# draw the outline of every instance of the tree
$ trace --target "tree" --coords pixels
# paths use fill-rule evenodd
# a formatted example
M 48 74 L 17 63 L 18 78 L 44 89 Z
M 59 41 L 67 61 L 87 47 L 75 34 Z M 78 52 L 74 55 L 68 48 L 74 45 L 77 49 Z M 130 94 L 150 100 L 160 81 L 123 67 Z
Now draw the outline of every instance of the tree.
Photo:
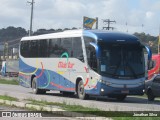
M 137 37 L 138 37 L 143 44 L 149 46 L 151 48 L 152 52 L 153 53 L 157 53 L 158 45 L 158 41 L 157 37 L 153 36 L 152 36 L 149 34 L 145 34 L 144 32 L 142 33 L 137 33 L 137 32 L 133 34 Z
M 0 41 L 6 41 L 16 39 L 27 35 L 27 32 L 24 28 L 18 27 L 17 28 L 12 26 L 8 26 L 10 27 L 0 29 L 0 34 L 1 38 L 0 36 Z

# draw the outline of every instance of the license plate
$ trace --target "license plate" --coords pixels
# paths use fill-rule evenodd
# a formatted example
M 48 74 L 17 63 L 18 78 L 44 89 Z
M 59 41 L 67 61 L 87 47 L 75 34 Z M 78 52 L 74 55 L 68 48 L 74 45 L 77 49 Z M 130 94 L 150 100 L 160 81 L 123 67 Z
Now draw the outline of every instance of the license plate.
M 129 93 L 129 90 L 122 90 L 121 93 Z

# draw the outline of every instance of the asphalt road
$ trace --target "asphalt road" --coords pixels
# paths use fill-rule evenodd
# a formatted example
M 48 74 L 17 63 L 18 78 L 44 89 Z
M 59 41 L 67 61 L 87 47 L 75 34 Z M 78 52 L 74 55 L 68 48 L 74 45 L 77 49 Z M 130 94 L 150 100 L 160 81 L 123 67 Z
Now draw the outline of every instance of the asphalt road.
M 111 99 L 104 97 L 92 97 L 88 100 L 81 100 L 73 96 L 74 97 L 63 97 L 59 92 L 53 91 L 48 92 L 44 95 L 38 95 L 32 94 L 31 88 L 25 88 L 21 86 L 15 85 L 6 85 L 0 84 L 0 95 L 4 95 L 5 94 L 11 96 L 16 97 L 20 99 L 25 99 L 30 98 L 38 100 L 46 100 L 50 102 L 57 102 L 69 104 L 74 105 L 81 105 L 85 107 L 97 108 L 102 110 L 109 111 L 160 111 L 160 101 L 148 102 L 148 100 L 144 98 L 140 98 L 132 96 L 128 96 L 124 101 L 120 102 L 119 102 L 115 99 Z

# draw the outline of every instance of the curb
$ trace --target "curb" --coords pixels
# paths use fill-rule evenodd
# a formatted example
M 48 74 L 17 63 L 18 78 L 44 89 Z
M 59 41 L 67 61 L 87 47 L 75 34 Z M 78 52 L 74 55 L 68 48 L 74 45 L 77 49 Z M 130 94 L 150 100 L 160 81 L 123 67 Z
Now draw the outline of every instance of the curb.
M 62 115 L 68 117 L 73 117 L 78 119 L 87 120 L 112 120 L 111 118 L 101 117 L 94 115 L 80 113 L 74 112 L 65 112 L 67 111 L 59 108 L 54 108 L 54 106 L 43 106 L 35 105 L 28 103 L 14 101 L 4 100 L 0 99 L 0 103 L 5 104 L 10 106 L 14 106 L 23 108 L 32 109 L 34 108 L 35 110 L 42 111 L 42 110 L 45 111 L 54 113 L 58 115 Z M 81 117 L 76 117 L 78 116 L 83 116 Z

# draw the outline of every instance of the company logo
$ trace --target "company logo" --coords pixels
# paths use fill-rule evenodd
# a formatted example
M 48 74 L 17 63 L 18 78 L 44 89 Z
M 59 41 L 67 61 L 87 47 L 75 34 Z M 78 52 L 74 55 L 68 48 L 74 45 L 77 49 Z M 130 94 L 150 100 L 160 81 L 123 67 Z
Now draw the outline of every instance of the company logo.
M 66 61 L 65 62 L 63 61 L 59 61 L 58 66 L 58 68 L 73 68 L 74 65 L 75 64 L 68 61 L 69 56 L 67 52 L 63 53 L 61 56 L 61 58 L 66 57 Z
M 74 64 L 75 63 L 72 63 L 68 62 L 68 63 L 60 61 L 58 64 L 58 68 L 73 68 Z

